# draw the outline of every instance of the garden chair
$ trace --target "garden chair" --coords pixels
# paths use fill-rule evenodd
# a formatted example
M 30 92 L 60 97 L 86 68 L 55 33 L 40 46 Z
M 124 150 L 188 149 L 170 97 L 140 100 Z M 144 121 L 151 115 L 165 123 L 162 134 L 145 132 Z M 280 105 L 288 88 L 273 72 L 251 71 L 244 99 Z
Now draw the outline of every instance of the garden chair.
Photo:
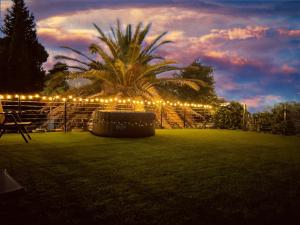
M 27 126 L 31 125 L 31 122 L 22 122 L 20 117 L 18 114 L 18 112 L 4 112 L 2 104 L 0 99 L 0 139 L 6 130 L 14 130 L 21 134 L 26 143 L 28 143 L 28 139 L 31 140 L 31 138 L 26 128 Z M 10 117 L 10 121 L 6 120 Z

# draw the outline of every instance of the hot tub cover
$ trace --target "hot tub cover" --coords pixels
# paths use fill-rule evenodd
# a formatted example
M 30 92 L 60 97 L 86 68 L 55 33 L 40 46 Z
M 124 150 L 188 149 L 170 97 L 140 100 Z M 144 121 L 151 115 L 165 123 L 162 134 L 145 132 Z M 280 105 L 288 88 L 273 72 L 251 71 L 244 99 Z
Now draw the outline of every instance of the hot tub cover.
M 91 131 L 96 135 L 102 136 L 119 137 L 142 137 L 151 136 L 155 135 L 155 114 L 151 112 L 139 112 L 117 111 L 105 111 L 99 110 L 94 112 L 92 118 Z

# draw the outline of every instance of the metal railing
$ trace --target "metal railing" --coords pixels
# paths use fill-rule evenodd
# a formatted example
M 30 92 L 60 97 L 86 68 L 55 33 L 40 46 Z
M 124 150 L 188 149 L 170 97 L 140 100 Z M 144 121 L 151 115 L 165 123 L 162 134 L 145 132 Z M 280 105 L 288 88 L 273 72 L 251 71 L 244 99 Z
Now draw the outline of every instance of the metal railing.
M 95 110 L 107 110 L 130 111 L 139 111 L 141 110 L 155 113 L 156 117 L 156 128 L 206 128 L 212 126 L 213 109 L 202 108 L 189 106 L 174 106 L 158 104 L 155 105 L 151 104 L 150 105 L 146 104 L 141 107 L 131 103 L 131 102 L 83 102 L 62 101 L 62 100 L 45 101 L 37 100 L 5 99 L 1 101 L 5 111 L 17 111 L 23 121 L 29 121 L 33 123 L 29 128 L 29 130 L 34 132 L 43 131 L 63 131 L 65 132 L 77 129 L 84 130 L 88 130 L 88 124 Z

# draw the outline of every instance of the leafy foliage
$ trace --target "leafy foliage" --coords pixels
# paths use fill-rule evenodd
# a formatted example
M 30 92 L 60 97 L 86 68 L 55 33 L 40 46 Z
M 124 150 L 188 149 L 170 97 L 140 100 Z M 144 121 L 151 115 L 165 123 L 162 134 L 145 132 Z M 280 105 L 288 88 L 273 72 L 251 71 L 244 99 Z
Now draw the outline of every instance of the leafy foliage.
M 217 97 L 215 91 L 214 85 L 215 83 L 213 75 L 213 67 L 203 65 L 199 60 L 195 60 L 193 63 L 181 70 L 179 74 L 175 75 L 175 77 L 183 79 L 194 79 L 199 81 L 202 85 L 201 89 L 197 90 L 191 90 L 184 87 L 173 86 L 170 89 L 175 96 L 180 99 L 184 101 L 193 101 L 205 103 L 211 103 L 217 101 Z
M 1 81 L 0 86 L 1 90 L 5 92 L 32 92 L 41 90 L 44 82 L 45 72 L 42 68 L 42 64 L 47 60 L 48 55 L 43 46 L 39 43 L 37 38 L 34 17 L 29 11 L 25 5 L 24 0 L 13 0 L 13 4 L 6 15 L 4 20 L 4 24 L 1 30 L 5 36 L 0 40 L 0 63 L 1 73 L 0 77 Z
M 264 130 L 264 127 L 269 126 L 269 130 L 273 132 L 273 133 L 288 134 L 292 134 L 299 133 L 300 131 L 300 123 L 299 125 L 300 117 L 300 104 L 296 102 L 287 102 L 283 103 L 280 103 L 274 106 L 270 111 L 256 113 L 252 115 L 255 120 L 255 123 L 258 131 L 259 130 Z
M 176 62 L 163 59 L 162 57 L 155 54 L 156 50 L 160 47 L 171 42 L 160 40 L 166 35 L 166 31 L 150 42 L 145 41 L 152 25 L 150 23 L 145 28 L 140 22 L 135 29 L 129 23 L 124 31 L 118 20 L 116 27 L 111 27 L 109 34 L 106 34 L 101 28 L 94 24 L 95 27 L 99 34 L 100 44 L 92 43 L 89 48 L 91 53 L 102 60 L 97 60 L 75 49 L 68 47 L 63 47 L 71 51 L 85 60 L 60 55 L 55 58 L 59 59 L 63 59 L 76 64 L 68 67 L 76 70 L 71 74 L 71 78 L 86 78 L 99 85 L 97 92 L 93 96 L 102 95 L 133 96 L 142 96 L 147 99 L 155 98 L 158 95 L 156 87 L 174 84 L 183 86 L 187 86 L 195 90 L 199 90 L 199 82 L 194 79 L 166 78 L 157 78 L 158 74 L 178 69 L 178 68 L 172 65 Z
M 252 114 L 253 122 L 256 126 L 255 130 L 256 129 L 258 131 L 265 131 L 270 130 L 272 125 L 273 117 L 272 113 L 268 112 L 260 112 Z
M 67 65 L 63 63 L 59 62 L 54 65 L 54 66 L 49 72 L 47 75 L 45 85 L 45 89 L 44 87 L 43 93 L 47 95 L 60 94 L 66 92 L 69 88 L 68 82 L 67 81 L 67 77 L 69 73 Z
M 225 129 L 241 129 L 243 125 L 243 107 L 240 103 L 236 102 L 231 102 L 230 104 L 226 106 L 222 106 L 218 108 L 215 114 L 214 119 L 215 126 L 218 128 Z

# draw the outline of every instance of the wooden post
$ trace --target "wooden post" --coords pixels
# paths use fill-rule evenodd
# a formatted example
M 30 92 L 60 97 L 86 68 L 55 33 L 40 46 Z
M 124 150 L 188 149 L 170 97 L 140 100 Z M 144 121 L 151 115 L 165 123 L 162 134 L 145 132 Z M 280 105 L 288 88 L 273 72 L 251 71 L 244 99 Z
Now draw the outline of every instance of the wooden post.
M 246 111 L 247 107 L 246 104 L 243 104 L 243 130 L 246 130 Z
M 287 123 L 286 125 L 287 115 L 287 111 L 286 104 L 283 104 L 283 117 L 284 123 L 283 132 L 284 136 L 286 133 L 286 129 Z
M 160 109 L 160 127 L 163 128 L 163 106 L 161 102 Z
M 18 110 L 19 112 L 17 113 L 21 114 L 22 113 L 21 110 L 21 103 L 20 96 L 18 96 Z
M 184 119 L 183 117 L 184 121 L 184 128 L 186 128 L 186 107 L 184 105 Z
M 67 103 L 65 100 L 64 105 L 64 131 L 66 134 L 67 130 Z
M 284 113 L 283 111 L 284 115 L 283 113 L 285 123 L 286 121 L 287 113 L 286 104 L 284 104 Z

